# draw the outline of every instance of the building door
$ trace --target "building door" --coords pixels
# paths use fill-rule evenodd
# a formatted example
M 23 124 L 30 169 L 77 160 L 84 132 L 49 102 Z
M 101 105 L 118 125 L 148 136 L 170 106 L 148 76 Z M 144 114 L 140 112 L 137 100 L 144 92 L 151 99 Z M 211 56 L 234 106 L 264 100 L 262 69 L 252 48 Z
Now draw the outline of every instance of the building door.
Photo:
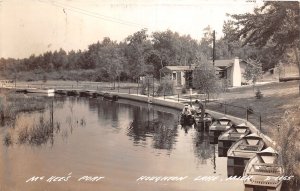
M 192 75 L 192 71 L 187 71 L 185 75 L 186 77 L 186 88 L 193 88 L 193 82 L 192 84 L 193 79 Z
M 177 72 L 177 85 L 180 86 L 182 85 L 181 74 L 181 72 Z

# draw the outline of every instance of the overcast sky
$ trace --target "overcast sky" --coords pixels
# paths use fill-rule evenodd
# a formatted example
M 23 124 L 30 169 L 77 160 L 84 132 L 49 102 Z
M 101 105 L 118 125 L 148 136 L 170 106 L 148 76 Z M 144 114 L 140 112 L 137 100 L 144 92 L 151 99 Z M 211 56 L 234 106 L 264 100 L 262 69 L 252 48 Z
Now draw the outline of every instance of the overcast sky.
M 224 20 L 227 20 L 226 13 L 234 14 L 239 13 L 251 12 L 258 3 L 234 0 L 221 1 L 215 0 L 154 0 L 152 1 L 146 0 L 41 0 L 0 0 L 0 56 L 5 58 L 9 57 L 20 58 L 28 57 L 32 54 L 38 55 L 49 50 L 58 50 L 60 47 L 67 51 L 72 49 L 77 50 L 85 50 L 89 44 L 100 41 L 107 36 L 114 40 L 121 41 L 129 35 L 143 28 L 147 28 L 150 33 L 154 31 L 164 31 L 168 29 L 184 34 L 188 34 L 195 39 L 200 40 L 202 36 L 204 28 L 209 25 L 216 31 L 218 37 L 222 36 L 222 28 Z

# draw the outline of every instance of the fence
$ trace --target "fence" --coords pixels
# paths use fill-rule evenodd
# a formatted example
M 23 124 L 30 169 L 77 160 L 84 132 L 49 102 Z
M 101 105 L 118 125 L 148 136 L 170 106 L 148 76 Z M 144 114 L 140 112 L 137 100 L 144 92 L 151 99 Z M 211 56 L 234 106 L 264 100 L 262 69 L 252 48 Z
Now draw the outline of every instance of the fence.
M 223 101 L 208 99 L 205 94 L 192 94 L 189 91 L 188 94 L 182 94 L 182 91 L 170 93 L 162 91 L 159 96 L 157 92 L 158 84 L 153 80 L 148 80 L 148 83 L 142 88 L 142 83 L 129 83 L 90 82 L 63 81 L 55 82 L 56 81 L 43 82 L 21 82 L 9 81 L 9 82 L 0 84 L 0 87 L 23 88 L 43 88 L 66 89 L 72 89 L 93 90 L 113 92 L 141 95 L 142 94 L 151 97 L 159 97 L 165 100 L 171 100 L 176 102 L 193 104 L 196 99 L 204 101 L 207 109 L 217 111 L 226 114 L 241 118 L 246 120 L 250 122 L 258 128 L 263 132 L 266 133 L 270 130 L 278 127 L 279 125 L 273 122 L 274 121 L 267 120 L 265 116 L 251 108 L 232 104 L 232 103 Z
M 268 133 L 275 128 L 279 128 L 279 125 L 272 121 L 266 119 L 266 117 L 261 114 L 262 113 L 256 112 L 253 108 L 249 107 L 245 107 L 236 105 L 230 103 L 212 100 L 205 100 L 205 104 L 206 108 L 212 110 L 224 113 L 224 115 L 230 115 L 244 119 L 248 121 L 254 125 L 264 133 Z

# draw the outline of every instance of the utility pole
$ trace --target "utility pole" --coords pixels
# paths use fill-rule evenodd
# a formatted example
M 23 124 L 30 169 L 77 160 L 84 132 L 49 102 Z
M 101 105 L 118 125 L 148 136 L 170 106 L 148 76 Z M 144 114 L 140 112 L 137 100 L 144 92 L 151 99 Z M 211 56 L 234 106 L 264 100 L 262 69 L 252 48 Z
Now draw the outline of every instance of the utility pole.
M 213 30 L 213 53 L 212 57 L 213 63 L 213 68 L 215 65 L 215 30 Z

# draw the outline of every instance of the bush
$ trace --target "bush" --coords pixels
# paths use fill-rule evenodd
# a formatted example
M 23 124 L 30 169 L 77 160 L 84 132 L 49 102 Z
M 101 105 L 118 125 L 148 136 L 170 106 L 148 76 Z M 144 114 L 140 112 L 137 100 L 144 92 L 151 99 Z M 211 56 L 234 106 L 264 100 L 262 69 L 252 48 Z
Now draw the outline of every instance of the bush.
M 286 111 L 283 116 L 280 126 L 278 128 L 274 128 L 273 132 L 276 143 L 277 149 L 282 157 L 281 159 L 284 166 L 286 176 L 294 176 L 294 178 L 289 181 L 285 181 L 294 191 L 293 187 L 299 186 L 300 180 L 299 168 L 300 164 L 299 157 L 300 153 L 299 148 L 300 124 L 300 120 L 298 116 L 300 115 L 300 108 L 295 109 L 291 109 Z
M 181 90 L 182 94 L 186 94 L 187 92 L 186 88 L 185 87 L 181 89 L 183 90 Z
M 259 89 L 255 92 L 255 96 L 258 100 L 259 99 L 263 98 L 263 95 Z
M 157 91 L 157 95 L 161 96 L 164 95 L 174 95 L 175 93 L 175 88 L 174 83 L 170 78 L 166 77 L 163 77 L 158 87 Z

